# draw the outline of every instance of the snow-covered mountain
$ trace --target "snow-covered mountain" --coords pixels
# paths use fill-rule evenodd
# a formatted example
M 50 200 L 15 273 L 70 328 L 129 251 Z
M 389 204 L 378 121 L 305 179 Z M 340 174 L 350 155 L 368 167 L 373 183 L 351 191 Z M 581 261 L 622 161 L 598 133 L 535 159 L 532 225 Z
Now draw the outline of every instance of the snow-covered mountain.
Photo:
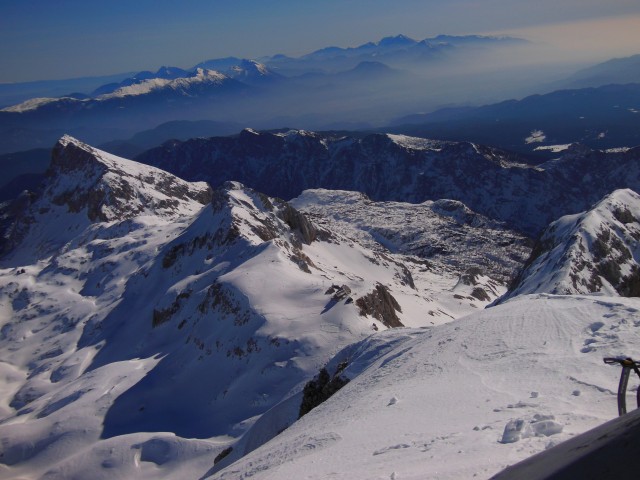
M 636 192 L 627 189 L 614 191 L 587 212 L 564 217 L 554 222 L 543 232 L 523 270 L 505 298 L 531 293 L 578 294 L 601 292 L 608 295 L 640 296 L 640 197 Z
M 228 69 L 226 73 L 230 77 L 241 81 L 249 85 L 263 85 L 275 82 L 284 78 L 281 75 L 271 70 L 265 65 L 254 60 L 243 59 L 237 64 Z
M 201 476 L 211 469 L 215 460 L 268 410 L 298 391 L 337 351 L 388 327 L 438 325 L 482 307 L 505 291 L 498 283 L 475 272 L 461 279 L 457 269 L 430 271 L 428 265 L 378 247 L 374 249 L 315 223 L 289 204 L 231 181 L 213 192 L 206 183 L 188 183 L 158 169 L 116 157 L 65 136 L 57 143 L 44 189 L 39 195 L 22 197 L 12 212 L 13 222 L 3 231 L 7 249 L 0 263 L 0 437 L 2 444 L 1 471 L 3 478 L 36 477 L 57 478 L 170 477 Z M 252 435 L 254 447 L 273 436 L 296 419 L 284 416 L 259 428 L 260 442 Z
M 281 78 L 278 74 L 273 72 L 264 65 L 252 60 L 239 60 L 235 63 L 223 72 L 198 66 L 189 71 L 174 67 L 163 66 L 155 72 L 146 71 L 140 72 L 134 76 L 117 83 L 106 84 L 96 89 L 89 95 L 79 98 L 68 96 L 64 96 L 57 98 L 34 98 L 13 106 L 3 108 L 0 112 L 14 113 L 36 112 L 46 106 L 50 109 L 70 108 L 67 104 L 71 102 L 75 109 L 96 109 L 98 105 L 111 100 L 137 96 L 151 96 L 155 102 L 162 97 L 194 97 L 205 98 L 214 91 L 223 87 L 259 84 Z
M 164 79 L 171 80 L 188 76 L 188 72 L 177 67 L 161 66 L 156 72 L 146 71 L 139 72 L 135 75 L 119 82 L 108 83 L 99 87 L 92 92 L 90 96 L 95 97 L 102 95 L 111 93 L 121 88 L 133 85 L 147 80 L 160 79 Z
M 136 75 L 117 84 L 104 85 L 92 93 L 92 97 L 102 100 L 130 95 L 141 95 L 148 94 L 154 91 L 168 91 L 191 96 L 197 96 L 205 93 L 204 88 L 222 85 L 230 79 L 234 79 L 248 85 L 260 84 L 269 81 L 277 80 L 280 76 L 269 69 L 264 65 L 253 60 L 243 59 L 239 59 L 230 66 L 220 70 L 201 66 L 197 66 L 188 71 L 174 67 L 162 67 L 156 72 L 141 72 Z
M 375 201 L 402 201 L 416 203 L 445 198 L 460 201 L 482 215 L 505 222 L 511 228 L 534 237 L 552 221 L 563 215 L 581 212 L 618 187 L 640 190 L 639 148 L 613 152 L 598 151 L 575 145 L 563 152 L 559 158 L 537 166 L 528 165 L 516 155 L 497 149 L 472 143 L 436 141 L 391 134 L 371 134 L 361 138 L 335 134 L 326 134 L 295 130 L 277 133 L 246 130 L 234 137 L 194 139 L 183 142 L 169 142 L 138 156 L 137 160 L 172 172 L 189 180 L 206 181 L 215 186 L 233 178 L 270 195 L 288 199 L 298 196 L 304 189 L 321 188 L 362 192 Z
M 33 99 L 1 110 L 8 113 L 23 113 L 37 110 L 45 106 L 50 109 L 55 107 L 59 108 L 66 103 L 72 101 L 76 108 L 94 109 L 108 101 L 130 97 L 144 96 L 148 98 L 152 95 L 155 101 L 160 97 L 189 97 L 201 95 L 206 96 L 209 90 L 215 90 L 235 82 L 229 77 L 216 71 L 199 68 L 192 72 L 179 76 L 173 72 L 169 74 L 160 74 L 151 78 L 145 76 L 127 81 L 113 88 L 105 88 L 99 91 L 95 98 L 79 99 L 64 97 L 57 99 Z
M 21 197 L 2 212 L 5 252 L 0 261 L 0 471 L 2 478 L 245 478 L 296 478 L 305 475 L 310 478 L 486 478 L 510 464 L 614 417 L 618 372 L 602 363 L 602 356 L 629 355 L 638 344 L 638 298 L 540 293 L 520 295 L 492 308 L 480 310 L 505 292 L 503 282 L 525 258 L 528 240 L 499 221 L 473 211 L 459 201 L 439 200 L 415 204 L 374 201 L 358 192 L 309 189 L 289 203 L 232 181 L 213 189 L 205 182 L 187 182 L 157 168 L 119 158 L 65 135 L 56 145 L 43 191 Z M 590 212 L 557 221 L 546 235 L 564 252 L 580 252 L 575 234 L 584 240 L 584 259 L 591 258 L 595 269 L 623 255 L 622 274 L 633 269 L 640 197 L 624 189 L 611 194 Z M 572 172 L 564 163 L 583 161 L 578 153 L 537 169 L 513 163 L 484 147 L 391 136 L 373 136 L 373 146 L 396 149 L 414 160 L 443 152 L 460 167 L 470 153 L 517 175 L 522 170 Z M 288 142 L 292 152 L 316 144 L 333 149 L 332 140 L 302 131 L 270 136 L 246 131 L 262 140 L 253 149 L 254 162 L 276 142 Z M 562 262 L 568 256 L 551 249 L 538 272 L 548 283 L 568 269 Z M 342 139 L 342 149 L 361 141 Z M 317 398 L 338 391 L 318 406 Z
M 90 226 L 92 222 L 122 222 L 138 216 L 151 216 L 170 221 L 183 216 L 192 215 L 211 198 L 211 188 L 204 183 L 189 184 L 161 170 L 109 155 L 80 142 L 66 135 L 53 148 L 46 189 L 36 200 L 30 199 L 12 214 L 17 218 L 3 234 L 4 249 L 12 259 L 17 259 L 21 253 L 35 260 L 48 257 Z
M 525 236 L 509 229 L 504 223 L 492 220 L 473 211 L 460 202 L 452 200 L 427 201 L 421 204 L 394 202 L 374 202 L 363 193 L 334 190 L 306 190 L 298 197 L 292 200 L 291 204 L 328 230 L 338 232 L 374 250 L 406 255 L 409 259 L 418 257 L 430 271 L 456 272 L 469 283 L 478 272 L 505 283 L 510 281 L 520 269 L 531 250 L 531 241 Z M 476 294 L 483 296 L 480 290 Z
M 184 96 L 191 96 L 204 93 L 208 88 L 221 86 L 228 82 L 229 78 L 223 74 L 212 70 L 198 69 L 193 72 L 176 78 L 154 78 L 142 80 L 141 82 L 126 86 L 121 87 L 111 93 L 98 96 L 96 100 L 107 100 L 112 98 L 168 92 Z

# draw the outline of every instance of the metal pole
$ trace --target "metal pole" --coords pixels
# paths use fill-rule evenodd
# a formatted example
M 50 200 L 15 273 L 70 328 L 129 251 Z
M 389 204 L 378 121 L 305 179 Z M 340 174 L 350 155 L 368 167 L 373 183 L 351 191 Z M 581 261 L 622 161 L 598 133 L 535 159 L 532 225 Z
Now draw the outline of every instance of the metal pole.
M 622 370 L 619 384 L 618 393 L 618 409 L 620 417 L 626 413 L 626 393 L 629 377 L 630 371 L 630 367 L 622 365 Z

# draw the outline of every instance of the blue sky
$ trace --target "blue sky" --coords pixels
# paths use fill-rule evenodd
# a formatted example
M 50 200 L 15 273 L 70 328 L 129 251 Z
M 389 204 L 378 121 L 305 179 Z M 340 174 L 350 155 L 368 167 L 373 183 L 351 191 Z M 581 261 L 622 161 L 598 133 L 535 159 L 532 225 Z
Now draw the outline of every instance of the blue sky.
M 559 41 L 573 41 L 577 49 L 581 41 L 599 32 L 598 47 L 614 54 L 632 41 L 640 47 L 640 39 L 632 32 L 640 30 L 640 3 L 636 0 L 492 0 L 300 0 L 182 0 L 112 0 L 108 1 L 46 0 L 0 0 L 0 82 L 25 81 L 98 75 L 157 68 L 162 65 L 173 65 L 186 68 L 206 59 L 233 55 L 252 58 L 278 53 L 296 56 L 330 45 L 351 46 L 401 33 L 420 39 L 441 34 L 510 33 L 553 38 L 554 33 Z M 589 30 L 574 27 L 574 38 L 562 37 L 563 32 L 571 32 L 567 25 L 587 25 Z M 629 32 L 624 33 L 615 21 L 620 21 Z

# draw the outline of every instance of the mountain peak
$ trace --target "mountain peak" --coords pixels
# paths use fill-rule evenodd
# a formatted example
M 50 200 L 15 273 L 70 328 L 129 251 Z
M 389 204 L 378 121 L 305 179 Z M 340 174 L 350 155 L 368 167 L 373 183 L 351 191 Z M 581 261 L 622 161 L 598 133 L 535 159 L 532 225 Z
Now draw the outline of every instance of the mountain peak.
M 244 59 L 236 65 L 227 70 L 227 74 L 232 78 L 251 84 L 253 82 L 260 83 L 274 80 L 281 75 L 279 75 L 271 70 L 265 65 L 255 60 L 248 59 Z
M 501 301 L 518 295 L 536 293 L 569 294 L 583 294 L 599 292 L 609 295 L 636 296 L 640 295 L 640 266 L 636 260 L 640 235 L 640 195 L 629 189 L 620 189 L 606 196 L 590 210 L 579 214 L 565 216 L 554 222 L 543 232 L 523 270 L 508 293 Z
M 399 34 L 395 36 L 388 36 L 383 38 L 378 42 L 378 46 L 382 47 L 397 46 L 407 46 L 412 45 L 417 43 L 417 41 L 409 37 L 402 34 Z
M 305 215 L 299 212 L 288 203 L 278 199 L 271 198 L 236 181 L 228 181 L 219 189 L 215 191 L 211 202 L 213 210 L 219 212 L 227 209 L 232 219 L 229 229 L 253 242 L 258 243 L 281 237 L 295 245 L 310 244 L 319 236 L 319 230 L 309 221 Z
M 210 196 L 210 188 L 203 182 L 189 183 L 161 170 L 118 157 L 94 148 L 68 135 L 64 135 L 53 148 L 51 165 L 48 174 L 50 181 L 44 193 L 55 205 L 66 205 L 71 212 L 81 211 L 86 208 L 89 219 L 103 221 L 122 220 L 142 213 L 173 217 L 187 210 L 191 212 L 196 204 L 206 204 Z

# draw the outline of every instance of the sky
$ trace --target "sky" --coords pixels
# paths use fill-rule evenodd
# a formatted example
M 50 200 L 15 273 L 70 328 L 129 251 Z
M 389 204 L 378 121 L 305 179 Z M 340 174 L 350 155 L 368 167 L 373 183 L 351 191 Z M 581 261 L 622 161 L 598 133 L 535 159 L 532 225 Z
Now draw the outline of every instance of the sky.
M 576 55 L 602 57 L 640 53 L 640 2 L 633 0 L 487 0 L 269 0 L 170 0 L 83 0 L 0 0 L 0 83 L 93 76 L 158 68 L 167 65 L 189 68 L 203 60 L 228 56 L 253 58 L 280 53 L 297 56 L 331 45 L 355 46 L 390 35 L 404 34 L 417 39 L 443 34 L 476 34 L 501 33 L 525 36 L 548 43 L 559 42 L 574 49 Z

